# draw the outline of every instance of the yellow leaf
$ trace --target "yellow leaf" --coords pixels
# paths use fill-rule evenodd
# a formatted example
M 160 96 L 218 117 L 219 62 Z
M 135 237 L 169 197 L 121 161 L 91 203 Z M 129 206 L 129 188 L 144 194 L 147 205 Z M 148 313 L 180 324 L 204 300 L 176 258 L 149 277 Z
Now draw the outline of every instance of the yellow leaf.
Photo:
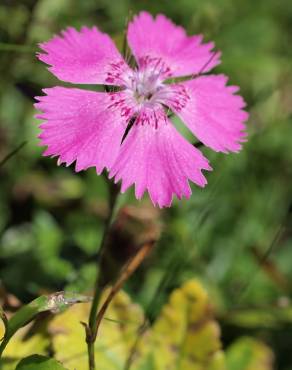
M 16 365 L 22 358 L 35 354 L 46 354 L 46 350 L 49 344 L 49 338 L 47 338 L 42 334 L 36 334 L 26 339 L 27 334 L 29 330 L 29 326 L 24 328 L 22 328 L 12 337 L 4 351 L 3 355 L 3 359 L 0 366 L 1 370 L 14 370 Z M 0 325 L 0 338 L 2 338 L 4 334 L 4 326 Z
M 144 320 L 144 316 L 140 307 L 132 303 L 130 299 L 126 293 L 120 292 L 112 302 L 104 320 L 102 321 L 95 346 L 96 360 L 99 370 L 108 370 L 121 369 L 136 338 L 137 329 Z M 65 367 L 70 369 L 83 370 L 87 368 L 87 349 L 85 341 L 85 331 L 80 321 L 86 322 L 88 319 L 90 304 L 81 304 L 72 307 L 67 311 L 55 317 L 52 321 L 49 327 L 50 331 L 53 335 L 53 345 L 56 359 L 63 363 Z
M 213 318 L 208 296 L 200 283 L 196 280 L 190 280 L 184 284 L 181 288 L 177 289 L 171 294 L 169 302 L 162 310 L 161 314 L 154 325 L 151 333 L 148 333 L 149 337 L 148 344 L 148 353 L 152 352 L 156 369 L 181 370 L 225 370 L 224 355 L 220 350 L 221 346 L 220 337 L 220 328 Z

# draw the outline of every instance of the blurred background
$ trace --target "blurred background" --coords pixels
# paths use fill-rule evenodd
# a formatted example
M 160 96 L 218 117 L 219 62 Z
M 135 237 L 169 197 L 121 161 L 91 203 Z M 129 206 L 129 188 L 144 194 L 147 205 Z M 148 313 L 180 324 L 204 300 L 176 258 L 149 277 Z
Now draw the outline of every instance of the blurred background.
M 249 140 L 240 154 L 225 155 L 214 153 L 206 148 L 201 148 L 215 170 L 207 175 L 209 185 L 203 190 L 193 186 L 193 195 L 190 200 L 174 201 L 172 208 L 161 211 L 152 207 L 146 195 L 141 203 L 136 201 L 131 190 L 120 198 L 117 219 L 110 242 L 117 263 L 122 263 L 137 243 L 144 238 L 161 235 L 153 254 L 125 286 L 133 300 L 143 305 L 150 321 L 155 319 L 171 291 L 189 278 L 198 277 L 209 291 L 221 329 L 224 348 L 244 334 L 260 339 L 271 348 L 275 356 L 275 369 L 292 370 L 292 109 L 292 0 L 191 0 L 171 1 L 121 0 L 117 1 L 95 0 L 78 1 L 68 0 L 1 0 L 0 8 L 0 275 L 2 303 L 9 309 L 31 300 L 41 294 L 65 289 L 83 293 L 92 291 L 95 277 L 97 250 L 100 242 L 103 224 L 108 212 L 107 185 L 103 176 L 97 177 L 94 169 L 76 174 L 73 168 L 57 167 L 55 159 L 42 158 L 42 148 L 38 147 L 38 123 L 34 116 L 33 99 L 43 88 L 62 84 L 36 59 L 37 43 L 48 39 L 67 26 L 95 25 L 112 36 L 120 44 L 128 14 L 148 9 L 152 14 L 163 13 L 187 29 L 189 34 L 203 33 L 205 40 L 214 40 L 217 48 L 223 52 L 222 63 L 214 72 L 227 74 L 232 84 L 239 85 L 251 116 L 248 125 Z

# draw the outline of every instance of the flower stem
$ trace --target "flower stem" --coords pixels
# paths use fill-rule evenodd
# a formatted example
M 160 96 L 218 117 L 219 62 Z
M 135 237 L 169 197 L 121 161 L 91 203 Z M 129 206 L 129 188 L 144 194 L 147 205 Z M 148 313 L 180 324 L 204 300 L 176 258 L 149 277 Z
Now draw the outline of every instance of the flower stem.
M 90 370 L 95 370 L 95 361 L 94 344 L 96 339 L 97 333 L 97 312 L 100 299 L 101 292 L 100 281 L 100 269 L 98 269 L 96 279 L 94 294 L 89 317 L 88 325 L 86 325 L 86 339 L 88 351 L 88 355 L 89 367 Z M 99 261 L 101 261 L 103 256 L 105 252 L 105 248 L 110 229 L 117 200 L 119 191 L 118 187 L 114 184 L 110 183 L 109 186 L 109 212 L 107 217 L 105 221 L 104 230 L 102 238 L 100 245 L 99 254 Z
M 8 160 L 19 152 L 27 143 L 27 141 L 24 141 L 20 144 L 14 149 L 9 153 L 2 159 L 0 161 L 0 167 L 2 167 Z
M 128 279 L 135 271 L 144 260 L 149 254 L 151 252 L 156 240 L 149 240 L 142 245 L 139 249 L 137 253 L 132 257 L 122 270 L 120 275 L 111 289 L 100 309 L 97 313 L 95 317 L 95 322 L 94 335 L 91 339 L 93 344 L 94 344 L 98 331 L 99 327 L 108 307 L 116 295 Z M 89 361 L 89 366 L 90 370 L 95 370 L 94 351 L 94 346 L 88 347 Z M 93 333 L 92 329 L 89 333 Z
M 135 271 L 144 260 L 148 256 L 152 249 L 156 241 L 154 240 L 149 240 L 142 245 L 139 249 L 137 253 L 132 257 L 122 270 L 120 275 L 115 283 L 112 287 L 108 295 L 100 309 L 97 314 L 96 321 L 96 336 L 98 331 L 100 324 L 109 305 L 115 296 L 119 291 L 128 279 Z

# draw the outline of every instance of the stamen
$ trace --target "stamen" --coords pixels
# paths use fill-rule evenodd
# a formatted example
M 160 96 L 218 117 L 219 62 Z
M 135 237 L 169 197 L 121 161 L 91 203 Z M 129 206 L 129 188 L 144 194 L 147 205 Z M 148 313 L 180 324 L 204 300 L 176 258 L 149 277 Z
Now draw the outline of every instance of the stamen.
M 139 64 L 140 70 L 146 70 L 151 71 L 152 75 L 154 74 L 159 75 L 162 80 L 163 80 L 170 77 L 171 75 L 171 71 L 169 67 L 165 65 L 165 64 L 161 58 L 156 57 L 152 57 L 148 55 L 139 59 L 138 64 Z
M 186 105 L 190 98 L 189 94 L 187 92 L 186 88 L 182 85 L 176 84 L 178 85 L 171 85 L 166 86 L 157 93 L 156 97 L 156 101 L 164 105 L 170 106 L 171 108 L 177 112 L 181 111 Z
M 107 71 L 107 76 L 105 80 L 107 83 L 112 84 L 117 84 L 121 82 L 125 82 L 123 76 L 125 72 L 125 65 L 124 61 L 120 61 L 116 63 L 111 63 L 109 64 L 110 68 L 108 72 Z
M 163 106 L 166 100 L 171 99 L 174 106 L 178 109 L 186 104 L 187 97 L 186 92 L 180 93 L 178 98 L 175 92 L 169 92 L 163 93 L 164 89 L 163 81 L 172 74 L 170 68 L 166 66 L 162 58 L 152 57 L 148 55 L 138 60 L 139 68 L 130 74 L 123 76 L 126 82 L 125 89 L 122 96 L 116 94 L 111 97 L 112 104 L 108 108 L 115 108 L 120 110 L 121 114 L 130 118 L 129 122 L 122 139 L 121 145 L 134 125 L 150 125 L 157 129 L 160 124 L 167 123 L 167 118 L 165 114 Z M 118 76 L 118 66 L 113 66 L 113 70 L 116 71 L 115 78 Z M 129 99 L 125 98 L 125 92 L 129 93 Z M 132 108 L 128 109 L 129 101 Z M 133 118 L 133 113 L 136 116 Z
M 133 101 L 132 103 L 130 96 L 128 100 L 123 93 L 123 95 L 120 93 L 114 92 L 112 93 L 108 93 L 111 102 L 112 103 L 107 106 L 107 109 L 117 109 L 120 113 L 121 117 L 130 118 L 133 114 L 134 109 L 133 106 Z
M 158 123 L 161 123 L 166 124 L 167 120 L 163 110 L 158 106 L 154 107 L 144 108 L 142 111 L 141 110 L 135 122 L 136 125 L 144 125 L 146 124 L 154 126 L 155 129 L 158 129 Z

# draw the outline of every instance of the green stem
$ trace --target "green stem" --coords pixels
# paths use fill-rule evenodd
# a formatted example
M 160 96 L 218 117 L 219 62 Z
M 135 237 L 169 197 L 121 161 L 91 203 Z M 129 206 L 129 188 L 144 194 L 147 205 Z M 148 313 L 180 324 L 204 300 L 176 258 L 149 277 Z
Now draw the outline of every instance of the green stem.
M 5 350 L 6 347 L 9 341 L 9 340 L 8 338 L 4 338 L 1 343 L 0 348 L 0 359 L 2 355 L 4 350 Z
M 1 160 L 0 161 L 0 167 L 1 167 L 12 157 L 16 154 L 18 153 L 18 151 L 22 149 L 27 143 L 28 142 L 24 141 L 22 143 L 9 153 Z
M 89 370 L 95 370 L 95 361 L 94 344 L 96 339 L 97 333 L 97 313 L 101 294 L 100 279 L 100 269 L 98 269 L 96 278 L 94 294 L 90 312 L 88 324 L 86 328 L 86 339 L 88 352 Z M 99 254 L 99 261 L 101 261 L 104 254 L 107 240 L 114 213 L 115 208 L 118 196 L 119 190 L 116 185 L 110 183 L 109 196 L 109 212 L 107 217 L 105 221 L 104 230 L 102 238 L 100 245 Z

